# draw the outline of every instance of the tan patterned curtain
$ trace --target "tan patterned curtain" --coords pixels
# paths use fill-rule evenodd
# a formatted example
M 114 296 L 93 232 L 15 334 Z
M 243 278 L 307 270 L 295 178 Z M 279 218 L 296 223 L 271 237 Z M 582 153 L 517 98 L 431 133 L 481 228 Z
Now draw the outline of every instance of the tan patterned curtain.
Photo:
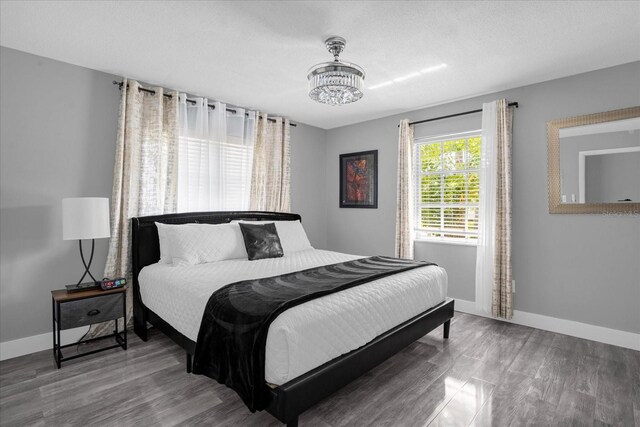
M 476 270 L 476 309 L 497 317 L 511 319 L 513 314 L 511 243 L 511 223 L 512 201 L 511 188 L 512 136 L 512 121 L 513 113 L 505 99 L 483 104 L 483 114 L 480 177 L 480 197 Z
M 165 97 L 163 88 L 154 87 L 155 94 L 140 91 L 138 82 L 124 79 L 122 87 L 117 138 L 111 206 L 111 236 L 104 276 L 109 278 L 126 277 L 131 284 L 131 260 L 130 221 L 132 217 L 176 212 L 178 137 L 178 92 L 170 92 L 171 97 Z M 95 336 L 112 330 L 109 322 L 94 326 L 90 335 Z M 127 299 L 128 322 L 131 318 L 132 287 L 130 284 Z
M 413 259 L 413 234 L 414 226 L 412 222 L 413 218 L 413 193 L 412 189 L 413 183 L 412 165 L 413 131 L 413 127 L 409 125 L 409 120 L 405 119 L 400 122 L 399 131 L 398 154 L 397 193 L 396 229 L 395 250 L 395 256 L 399 258 Z
M 492 315 L 503 318 L 511 319 L 513 315 L 512 270 L 511 245 L 512 195 L 512 126 L 513 110 L 509 108 L 507 100 L 502 99 L 497 102 L 497 171 L 496 225 L 494 271 L 494 276 L 492 292 Z
M 273 121 L 268 120 L 267 115 L 263 113 L 258 121 L 253 163 L 250 204 L 250 210 L 290 212 L 290 127 L 289 120 L 278 117 L 272 117 Z

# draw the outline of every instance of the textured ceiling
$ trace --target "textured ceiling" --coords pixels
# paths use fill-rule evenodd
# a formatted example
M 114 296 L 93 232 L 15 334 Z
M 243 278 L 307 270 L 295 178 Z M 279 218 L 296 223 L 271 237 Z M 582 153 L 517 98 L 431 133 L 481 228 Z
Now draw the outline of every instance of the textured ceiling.
M 248 2 L 160 1 L 119 2 L 113 1 L 1 1 L 0 6 L 0 45 L 74 64 L 265 111 L 324 128 L 332 128 L 436 104 L 640 60 L 640 1 L 522 1 L 486 2 L 444 1 L 297 2 L 273 1 Z M 374 89 L 365 89 L 364 99 L 348 106 L 332 107 L 315 103 L 307 95 L 307 71 L 312 65 L 332 59 L 322 42 L 330 34 L 347 38 L 347 47 L 340 58 L 361 65 L 367 73 L 365 88 L 416 73 L 413 77 Z M 420 74 L 420 70 L 446 63 L 446 68 Z

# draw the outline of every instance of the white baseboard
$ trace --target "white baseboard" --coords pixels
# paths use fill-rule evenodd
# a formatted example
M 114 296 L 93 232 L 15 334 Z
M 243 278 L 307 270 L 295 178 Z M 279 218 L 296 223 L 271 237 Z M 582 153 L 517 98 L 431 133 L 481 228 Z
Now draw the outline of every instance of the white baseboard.
M 512 319 L 506 322 L 513 323 L 600 342 L 640 351 L 640 334 L 623 331 L 562 319 L 516 310 Z M 52 348 L 52 333 L 46 333 L 0 343 L 0 361 Z M 455 309 L 461 312 L 486 317 L 492 317 L 475 309 L 475 302 L 461 299 L 455 299 Z M 61 340 L 63 345 L 75 342 L 87 331 L 89 327 L 82 327 L 73 329 L 62 331 Z
M 0 361 L 53 348 L 53 341 L 52 332 L 42 334 L 0 343 Z M 61 331 L 61 342 L 63 346 L 77 341 L 88 331 L 88 327 L 80 327 Z
M 640 351 L 640 334 L 612 329 L 584 323 L 526 312 L 514 310 L 514 314 L 512 320 L 496 319 L 508 322 L 576 337 L 595 341 Z M 455 310 L 465 313 L 486 317 L 491 317 L 491 316 L 476 309 L 475 302 L 466 300 L 455 299 Z

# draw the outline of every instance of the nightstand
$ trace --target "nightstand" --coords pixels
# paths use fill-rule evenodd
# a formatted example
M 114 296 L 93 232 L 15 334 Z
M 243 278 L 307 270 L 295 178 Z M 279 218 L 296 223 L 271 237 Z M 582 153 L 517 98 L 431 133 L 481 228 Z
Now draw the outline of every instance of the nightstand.
M 58 369 L 62 362 L 98 352 L 120 347 L 126 351 L 127 345 L 126 316 L 126 287 L 104 291 L 99 289 L 69 293 L 64 290 L 57 290 L 51 291 L 52 299 L 53 327 L 53 353 Z M 61 345 L 60 336 L 62 330 L 84 326 L 112 320 L 115 324 L 115 328 L 112 334 L 81 341 L 83 343 L 110 338 L 115 338 L 116 344 L 68 357 L 63 356 L 62 349 L 77 345 L 77 343 Z M 118 330 L 119 318 L 123 318 L 123 331 Z

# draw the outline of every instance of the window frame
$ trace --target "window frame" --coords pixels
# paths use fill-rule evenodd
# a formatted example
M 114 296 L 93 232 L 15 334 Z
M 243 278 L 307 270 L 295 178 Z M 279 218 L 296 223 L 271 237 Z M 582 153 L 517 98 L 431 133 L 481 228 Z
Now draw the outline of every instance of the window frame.
M 444 176 L 464 173 L 467 177 L 465 181 L 465 193 L 468 195 L 468 173 L 477 173 L 479 178 L 480 167 L 472 168 L 459 169 L 443 170 L 444 160 L 444 142 L 465 138 L 465 148 L 464 155 L 468 157 L 469 149 L 469 139 L 476 137 L 482 138 L 482 129 L 469 131 L 425 137 L 414 138 L 413 145 L 413 172 L 414 222 L 413 226 L 414 236 L 414 241 L 472 246 L 477 246 L 478 230 L 469 231 L 467 222 L 465 219 L 465 230 L 461 231 L 444 228 L 445 215 L 444 208 L 464 208 L 466 214 L 469 208 L 475 208 L 479 211 L 480 200 L 476 203 L 469 203 L 467 199 L 464 203 L 448 203 L 444 202 L 445 195 Z M 439 170 L 427 172 L 422 171 L 421 152 L 420 146 L 441 143 L 441 164 Z M 440 176 L 440 203 L 422 203 L 422 178 L 426 176 Z M 440 229 L 430 229 L 422 228 L 421 208 L 440 208 Z M 446 232 L 458 235 L 464 235 L 464 238 L 445 237 Z M 441 233 L 441 236 L 427 236 L 427 232 Z

